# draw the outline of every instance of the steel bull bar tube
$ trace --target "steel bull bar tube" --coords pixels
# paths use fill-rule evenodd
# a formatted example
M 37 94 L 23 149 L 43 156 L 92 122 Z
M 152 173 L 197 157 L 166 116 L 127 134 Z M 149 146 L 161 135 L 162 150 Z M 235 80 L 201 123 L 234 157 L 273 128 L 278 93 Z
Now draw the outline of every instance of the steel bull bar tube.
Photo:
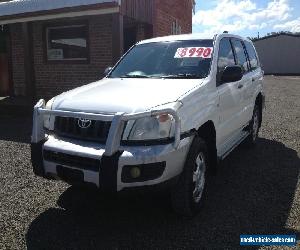
M 44 119 L 44 115 L 49 115 L 67 117 L 79 118 L 112 122 L 105 147 L 105 151 L 104 155 L 109 156 L 113 155 L 119 150 L 120 144 L 121 139 L 124 127 L 126 121 L 132 120 L 164 114 L 169 114 L 174 118 L 175 122 L 175 139 L 173 144 L 174 148 L 178 148 L 180 142 L 181 126 L 181 122 L 179 117 L 176 111 L 172 109 L 168 109 L 154 110 L 143 112 L 130 114 L 124 113 L 118 113 L 110 115 L 80 112 L 76 112 L 56 110 L 51 110 L 45 109 L 45 102 L 42 98 L 34 107 L 33 118 L 33 123 L 32 136 L 31 140 L 32 144 L 37 144 L 42 142 L 45 140 Z

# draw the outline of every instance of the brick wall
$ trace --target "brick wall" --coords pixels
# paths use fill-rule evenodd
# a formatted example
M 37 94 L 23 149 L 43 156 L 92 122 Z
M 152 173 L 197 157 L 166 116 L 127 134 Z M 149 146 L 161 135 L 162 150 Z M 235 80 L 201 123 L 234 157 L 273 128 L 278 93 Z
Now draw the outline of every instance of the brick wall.
M 145 26 L 141 24 L 137 25 L 137 32 L 136 41 L 138 42 L 145 39 L 146 37 L 145 30 Z
M 152 25 L 142 24 L 141 23 L 137 25 L 137 33 L 136 40 L 137 42 L 141 41 L 145 39 L 148 39 L 153 37 L 153 29 Z
M 22 96 L 25 95 L 25 86 L 24 81 L 25 83 L 24 62 L 24 50 L 22 36 L 22 28 L 21 24 L 11 24 L 10 27 L 11 49 L 12 72 L 12 75 L 14 87 L 14 94 L 18 96 Z
M 181 33 L 185 34 L 186 33 L 192 33 L 192 5 L 191 0 L 155 0 L 154 26 L 154 36 L 161 36 L 170 35 L 171 31 L 172 24 L 177 18 L 178 23 L 181 27 Z
M 92 82 L 101 79 L 104 71 L 107 66 L 112 64 L 112 15 L 105 15 L 103 16 L 95 16 L 81 19 L 84 20 L 88 20 L 89 26 L 89 34 L 90 62 L 87 64 L 65 63 L 49 63 L 45 62 L 44 52 L 44 40 L 43 36 L 44 22 L 34 22 L 32 27 L 33 33 L 33 45 L 35 70 L 36 92 L 38 98 L 42 97 L 48 99 L 60 93 Z M 10 25 L 12 45 L 13 77 L 14 89 L 14 94 L 18 96 L 25 96 L 24 54 L 21 25 L 17 24 Z
M 111 55 L 112 47 L 112 24 L 111 15 L 107 15 L 103 16 L 95 16 L 83 19 L 84 20 L 88 20 L 89 24 L 89 32 L 90 64 L 61 63 L 57 64 L 49 63 L 45 63 L 44 59 L 43 38 L 43 23 L 34 23 L 33 28 L 34 56 L 35 68 L 36 88 L 38 97 L 50 97 L 82 85 L 87 84 L 100 79 L 103 77 L 103 72 L 108 65 L 112 65 L 112 53 Z
M 89 30 L 90 60 L 89 64 L 60 63 L 56 64 L 45 62 L 43 30 L 45 22 L 34 22 L 32 25 L 33 39 L 34 65 L 37 97 L 43 97 L 47 99 L 60 93 L 91 82 L 100 79 L 103 75 L 104 70 L 107 66 L 112 65 L 112 15 L 102 15 L 89 17 L 75 18 L 74 20 L 82 19 L 89 21 Z M 162 36 L 171 34 L 172 23 L 177 20 L 181 28 L 182 33 L 192 33 L 192 8 L 190 0 L 155 0 L 155 8 L 153 29 L 149 26 L 144 24 L 138 26 L 137 41 L 154 36 Z M 12 55 L 14 94 L 18 96 L 25 95 L 24 52 L 22 37 L 22 28 L 20 24 L 11 24 L 10 27 L 12 46 Z

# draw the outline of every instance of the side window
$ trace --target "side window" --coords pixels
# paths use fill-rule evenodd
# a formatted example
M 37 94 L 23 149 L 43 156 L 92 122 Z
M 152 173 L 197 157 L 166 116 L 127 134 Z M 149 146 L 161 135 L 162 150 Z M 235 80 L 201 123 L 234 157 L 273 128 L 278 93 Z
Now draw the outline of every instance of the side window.
M 251 43 L 247 41 L 245 41 L 245 45 L 249 58 L 251 69 L 252 70 L 254 70 L 258 68 L 259 66 L 258 59 L 256 53 L 252 44 L 253 43 Z
M 220 77 L 226 66 L 231 66 L 235 65 L 235 60 L 232 48 L 231 43 L 229 38 L 223 38 L 220 42 L 219 46 L 218 63 L 218 71 L 217 78 L 219 83 L 220 81 Z
M 242 41 L 236 39 L 232 39 L 232 43 L 234 48 L 237 60 L 237 65 L 241 66 L 244 72 L 248 72 L 249 70 L 248 66 L 248 62 L 244 48 Z

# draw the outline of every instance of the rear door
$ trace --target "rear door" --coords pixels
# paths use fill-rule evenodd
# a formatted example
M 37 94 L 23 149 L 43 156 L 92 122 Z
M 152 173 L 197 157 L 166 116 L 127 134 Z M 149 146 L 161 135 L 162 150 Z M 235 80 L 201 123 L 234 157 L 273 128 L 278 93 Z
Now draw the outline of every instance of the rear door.
M 243 100 L 244 98 L 244 104 L 246 108 L 246 118 L 250 121 L 252 117 L 254 106 L 256 95 L 255 97 L 257 87 L 261 84 L 263 74 L 259 65 L 259 62 L 257 54 L 251 41 L 244 41 L 245 46 L 247 53 L 248 58 L 250 67 L 250 70 L 249 75 L 251 80 L 251 84 L 247 85 L 247 88 L 245 88 Z
M 241 128 L 249 123 L 250 119 L 249 118 L 249 109 L 248 105 L 249 99 L 249 92 L 251 88 L 252 90 L 252 74 L 251 74 L 249 62 L 247 56 L 247 52 L 246 52 L 244 43 L 242 40 L 234 38 L 233 40 L 232 38 L 232 43 L 234 50 L 235 55 L 236 57 L 237 65 L 241 66 L 243 71 L 243 77 L 239 83 L 238 86 L 238 90 L 241 96 L 241 99 L 239 112 L 237 115 L 237 119 L 239 122 L 239 128 Z

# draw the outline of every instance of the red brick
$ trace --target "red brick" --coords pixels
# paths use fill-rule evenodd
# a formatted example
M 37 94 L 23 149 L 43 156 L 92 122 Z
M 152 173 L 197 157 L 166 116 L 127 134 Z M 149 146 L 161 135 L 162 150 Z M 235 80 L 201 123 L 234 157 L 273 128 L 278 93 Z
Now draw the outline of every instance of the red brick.
M 192 32 L 192 0 L 155 0 L 155 6 L 154 27 L 154 36 L 163 36 L 170 35 L 173 21 L 174 22 L 177 20 L 182 29 L 180 32 L 184 34 Z
M 101 16 L 95 16 L 75 18 L 77 20 L 87 20 L 89 24 L 90 62 L 87 64 L 62 63 L 56 64 L 45 62 L 44 53 L 44 37 L 43 26 L 45 22 L 33 22 L 32 26 L 33 34 L 34 68 L 37 97 L 49 98 L 63 92 L 74 88 L 100 79 L 103 75 L 105 68 L 112 65 L 112 15 L 103 15 Z M 154 0 L 154 9 L 153 32 L 149 33 L 149 25 L 141 24 L 137 24 L 137 40 L 139 41 L 149 37 L 149 34 L 153 33 L 153 36 L 162 36 L 171 34 L 172 23 L 177 20 L 182 29 L 182 33 L 192 33 L 192 9 L 191 0 Z M 15 95 L 25 95 L 24 53 L 21 24 L 11 24 L 10 27 L 12 46 L 12 51 L 13 79 Z

